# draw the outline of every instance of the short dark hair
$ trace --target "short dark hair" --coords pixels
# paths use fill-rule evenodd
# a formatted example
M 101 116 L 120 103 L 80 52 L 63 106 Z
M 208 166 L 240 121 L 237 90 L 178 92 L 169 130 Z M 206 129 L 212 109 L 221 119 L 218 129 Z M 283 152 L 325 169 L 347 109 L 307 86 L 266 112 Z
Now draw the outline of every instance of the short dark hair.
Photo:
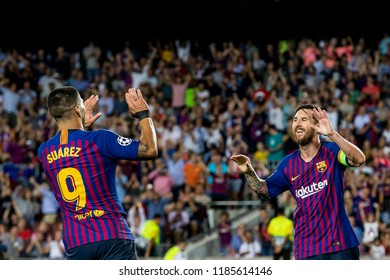
M 319 106 L 315 104 L 309 103 L 305 103 L 303 104 L 302 104 L 296 109 L 295 114 L 299 111 L 305 109 L 314 110 L 312 109 L 319 108 Z
M 280 207 L 277 207 L 275 211 L 275 214 L 278 215 L 284 215 L 285 213 L 284 212 L 284 208 Z
M 274 124 L 270 124 L 269 126 L 269 130 L 270 129 L 278 130 Z
M 62 86 L 64 87 L 59 87 L 50 92 L 47 99 L 47 107 L 52 117 L 57 121 L 65 119 L 70 116 L 71 112 L 79 103 L 80 94 L 76 88 L 69 86 Z

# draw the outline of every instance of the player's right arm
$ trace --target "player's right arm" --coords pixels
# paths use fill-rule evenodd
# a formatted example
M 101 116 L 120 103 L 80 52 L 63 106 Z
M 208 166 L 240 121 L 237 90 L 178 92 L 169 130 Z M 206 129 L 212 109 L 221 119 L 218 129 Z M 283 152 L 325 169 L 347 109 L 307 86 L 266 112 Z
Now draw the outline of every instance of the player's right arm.
M 144 160 L 156 158 L 158 154 L 157 142 L 157 138 L 155 128 L 152 120 L 150 116 L 149 106 L 143 98 L 141 90 L 133 88 L 130 88 L 126 93 L 125 97 L 130 111 L 133 117 L 139 119 L 139 123 L 141 131 L 141 135 L 138 150 L 138 159 L 144 159 Z
M 267 186 L 266 181 L 260 178 L 259 178 L 251 164 L 250 160 L 247 156 L 240 154 L 236 155 L 234 155 L 230 157 L 231 160 L 235 162 L 242 173 L 244 174 L 249 186 L 259 197 L 260 198 L 265 199 L 269 199 L 268 189 Z

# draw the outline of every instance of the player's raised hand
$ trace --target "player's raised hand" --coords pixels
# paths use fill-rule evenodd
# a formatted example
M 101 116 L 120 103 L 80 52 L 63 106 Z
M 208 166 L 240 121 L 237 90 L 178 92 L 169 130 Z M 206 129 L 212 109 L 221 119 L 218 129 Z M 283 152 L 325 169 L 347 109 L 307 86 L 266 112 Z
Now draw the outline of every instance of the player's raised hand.
M 94 115 L 93 116 L 93 112 L 96 106 L 99 99 L 99 96 L 97 95 L 91 95 L 90 97 L 83 102 L 84 103 L 85 111 L 85 122 L 84 126 L 87 127 L 91 127 L 96 120 L 101 117 L 102 113 L 100 113 L 100 112 Z
M 147 103 L 144 99 L 142 95 L 141 89 L 129 88 L 128 92 L 126 92 L 125 96 L 130 112 L 131 113 L 133 117 L 139 118 L 137 114 L 143 111 L 149 111 L 149 107 Z
M 237 165 L 241 172 L 245 173 L 248 169 L 251 164 L 250 158 L 245 155 L 241 154 L 236 154 L 238 155 L 232 155 L 230 158 L 230 160 L 234 161 Z
M 319 122 L 315 125 L 311 125 L 312 129 L 313 128 L 319 133 L 325 136 L 329 136 L 333 135 L 334 131 L 333 127 L 325 110 L 323 110 L 320 108 L 316 108 L 312 110 L 313 117 Z

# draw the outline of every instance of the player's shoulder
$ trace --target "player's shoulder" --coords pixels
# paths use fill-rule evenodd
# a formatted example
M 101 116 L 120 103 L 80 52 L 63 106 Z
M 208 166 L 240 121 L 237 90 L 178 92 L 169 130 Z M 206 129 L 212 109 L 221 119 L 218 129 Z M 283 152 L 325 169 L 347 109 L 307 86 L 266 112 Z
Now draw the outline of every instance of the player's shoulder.
M 321 143 L 322 147 L 323 147 L 329 150 L 339 150 L 339 146 L 334 142 L 326 140 L 321 140 Z
M 90 133 L 90 137 L 98 141 L 108 142 L 113 141 L 111 142 L 116 142 L 121 145 L 126 146 L 130 144 L 133 140 L 129 138 L 122 136 L 115 132 L 107 129 L 98 129 L 100 130 L 91 131 Z
M 106 136 L 109 137 L 117 136 L 119 135 L 115 132 L 111 130 L 105 129 L 98 129 L 96 130 L 88 131 L 87 133 L 87 137 L 91 137 L 90 138 Z
M 91 140 L 92 140 L 95 142 L 105 141 L 108 139 L 118 136 L 117 133 L 107 129 L 97 129 L 99 130 L 95 130 L 87 132 L 85 136 Z
M 52 143 L 56 143 L 55 142 L 59 136 L 57 133 L 56 135 L 55 135 L 51 138 L 43 142 L 39 145 L 37 150 L 37 154 L 40 155 L 43 150 L 47 147 L 51 145 Z
M 298 148 L 296 151 L 292 152 L 284 157 L 280 162 L 280 165 L 283 166 L 283 165 L 287 165 L 287 163 L 291 160 L 296 159 L 294 158 L 300 157 L 300 153 Z
M 324 146 L 330 146 L 335 145 L 335 143 L 331 141 L 323 139 L 321 139 L 321 144 Z
M 102 135 L 115 135 L 117 134 L 113 131 L 106 129 L 97 129 L 99 130 L 94 130 L 87 132 L 92 136 L 97 135 L 101 136 Z
M 42 143 L 38 146 L 37 152 L 38 156 L 41 154 L 42 150 L 44 150 L 44 149 L 47 145 L 47 141 L 46 141 Z

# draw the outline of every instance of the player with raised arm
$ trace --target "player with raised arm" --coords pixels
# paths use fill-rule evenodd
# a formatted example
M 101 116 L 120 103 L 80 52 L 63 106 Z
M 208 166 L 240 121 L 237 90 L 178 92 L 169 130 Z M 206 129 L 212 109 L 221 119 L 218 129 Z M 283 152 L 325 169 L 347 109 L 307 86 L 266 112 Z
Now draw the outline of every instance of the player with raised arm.
M 105 129 L 93 131 L 86 131 L 85 127 L 90 127 L 100 117 L 100 113 L 93 115 L 93 110 L 98 101 L 98 95 L 92 95 L 84 103 L 79 92 L 73 87 L 65 86 L 54 89 L 47 98 L 47 106 L 50 113 L 57 123 L 59 132 L 49 140 L 41 144 L 38 150 L 38 156 L 48 181 L 60 207 L 63 225 L 63 236 L 67 259 L 87 259 L 91 260 L 100 259 L 138 259 L 133 236 L 126 221 L 126 214 L 117 196 L 115 185 L 115 173 L 118 160 L 148 160 L 157 157 L 157 140 L 154 125 L 149 112 L 149 107 L 139 89 L 130 88 L 125 94 L 130 113 L 139 120 L 141 135 L 139 140 L 127 138 Z
M 344 138 L 334 130 L 326 112 L 316 105 L 310 104 L 303 104 L 296 110 L 292 125 L 293 139 L 299 146 L 298 150 L 288 155 L 281 161 L 273 174 L 264 180 L 259 178 L 255 172 L 248 157 L 244 155 L 235 155 L 230 158 L 237 163 L 240 169 L 244 174 L 250 188 L 261 198 L 267 199 L 288 191 L 293 195 L 297 203 L 293 218 L 294 222 L 294 250 L 296 259 L 350 259 L 355 260 L 360 258 L 358 246 L 359 242 L 349 221 L 344 205 L 344 172 L 347 167 L 356 167 L 365 163 L 365 155 L 358 147 Z M 327 136 L 330 141 L 321 139 L 320 135 Z

